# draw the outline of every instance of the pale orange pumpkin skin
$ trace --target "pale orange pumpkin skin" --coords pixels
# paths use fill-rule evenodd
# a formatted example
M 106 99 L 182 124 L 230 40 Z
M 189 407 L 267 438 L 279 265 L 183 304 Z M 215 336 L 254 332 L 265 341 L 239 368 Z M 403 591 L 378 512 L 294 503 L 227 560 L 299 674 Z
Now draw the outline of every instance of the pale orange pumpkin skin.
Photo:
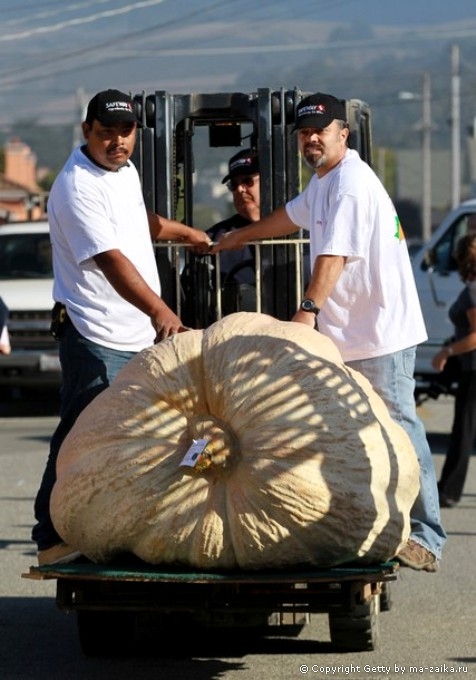
M 200 569 L 257 569 L 336 565 L 355 560 L 363 564 L 388 560 L 403 546 L 409 535 L 409 513 L 419 489 L 419 464 L 407 434 L 390 417 L 385 406 L 364 377 L 344 365 L 333 342 L 303 324 L 279 321 L 264 314 L 240 312 L 226 317 L 205 330 L 184 332 L 140 353 L 120 373 L 113 385 L 95 399 L 83 412 L 61 447 L 51 505 L 52 520 L 63 539 L 94 561 L 105 562 L 126 551 L 152 564 L 178 563 Z M 198 438 L 208 439 L 208 467 L 198 472 L 180 465 L 191 443 Z

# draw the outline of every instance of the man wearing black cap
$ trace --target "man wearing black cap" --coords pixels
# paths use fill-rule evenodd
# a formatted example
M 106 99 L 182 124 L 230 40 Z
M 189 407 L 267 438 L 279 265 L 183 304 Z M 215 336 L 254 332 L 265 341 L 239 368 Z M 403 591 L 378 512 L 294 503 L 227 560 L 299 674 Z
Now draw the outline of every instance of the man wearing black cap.
M 194 245 L 198 249 L 208 249 L 210 239 L 205 233 L 146 211 L 138 174 L 130 159 L 135 144 L 138 121 L 132 97 L 117 90 L 111 89 L 97 93 L 89 103 L 82 129 L 86 143 L 73 151 L 54 183 L 49 196 L 48 213 L 53 256 L 54 278 L 53 294 L 55 305 L 54 331 L 59 340 L 59 351 L 62 370 L 60 421 L 51 441 L 49 457 L 35 504 L 36 523 L 31 536 L 37 544 L 39 565 L 71 561 L 78 555 L 74 548 L 64 544 L 52 525 L 49 512 L 49 498 L 56 478 L 55 467 L 60 445 L 80 413 L 93 398 L 108 386 L 125 363 L 139 351 L 173 334 L 187 330 L 182 322 L 161 297 L 161 288 L 151 240 L 180 240 Z
M 299 227 L 310 231 L 312 274 L 300 306 L 292 320 L 315 327 L 318 319 L 319 331 L 330 337 L 339 349 L 346 364 L 364 374 L 387 405 L 390 414 L 409 434 L 420 461 L 420 492 L 410 514 L 411 535 L 407 545 L 396 558 L 403 564 L 417 570 L 436 572 L 446 536 L 440 518 L 435 472 L 423 425 L 416 412 L 413 375 L 416 345 L 426 340 L 427 336 L 403 231 L 393 203 L 375 173 L 348 145 L 349 132 L 345 101 L 324 93 L 316 93 L 303 99 L 297 107 L 294 130 L 298 135 L 300 152 L 314 174 L 305 190 L 285 205 L 253 225 L 223 236 L 211 252 L 241 247 L 246 241 L 294 233 Z
M 228 165 L 228 173 L 222 180 L 232 194 L 233 204 L 236 210 L 234 215 L 216 224 L 206 231 L 212 240 L 216 242 L 223 233 L 240 229 L 260 219 L 260 188 L 259 161 L 257 153 L 249 149 L 243 149 L 230 159 Z M 254 256 L 253 248 L 246 246 L 238 251 L 226 252 L 220 255 L 220 268 L 222 284 L 233 286 L 237 284 L 243 288 L 255 286 Z M 224 309 L 225 314 L 228 311 L 238 311 Z
M 233 203 L 236 213 L 211 227 L 206 232 L 212 241 L 217 241 L 222 234 L 240 229 L 260 219 L 260 180 L 258 154 L 250 149 L 243 149 L 229 159 L 228 172 L 222 181 L 232 194 Z M 238 311 L 254 311 L 256 307 L 256 294 L 254 248 L 246 246 L 239 250 L 220 253 L 220 269 L 219 286 L 221 290 L 222 315 Z M 197 314 L 204 315 L 200 320 L 204 326 L 216 321 L 216 276 L 213 272 L 213 261 L 200 258 L 193 258 L 184 270 L 181 280 L 185 295 L 185 300 L 191 303 L 190 308 L 184 307 L 183 312 L 185 320 L 190 313 L 190 322 L 193 323 Z M 197 289 L 211 298 L 205 300 L 206 304 L 198 307 Z

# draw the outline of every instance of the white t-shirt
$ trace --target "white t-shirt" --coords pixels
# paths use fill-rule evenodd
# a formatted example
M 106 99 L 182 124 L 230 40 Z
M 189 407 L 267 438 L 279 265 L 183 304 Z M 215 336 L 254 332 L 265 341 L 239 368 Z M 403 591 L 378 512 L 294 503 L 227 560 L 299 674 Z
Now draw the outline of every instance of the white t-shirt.
M 321 179 L 314 174 L 306 189 L 286 205 L 287 214 L 294 223 L 310 232 L 311 262 L 320 254 L 347 256 L 346 265 L 333 291 L 324 304 L 318 318 L 319 330 L 335 342 L 345 362 L 381 356 L 413 346 L 425 341 L 427 336 L 404 235 L 392 201 L 376 175 L 354 150 L 348 150 L 342 161 Z
M 137 171 L 131 162 L 116 172 L 104 170 L 90 161 L 78 147 L 72 153 L 54 183 L 48 201 L 48 216 L 52 244 L 54 275 L 53 297 L 66 305 L 69 316 L 79 333 L 89 340 L 109 348 L 126 351 L 139 351 L 153 344 L 155 335 L 150 318 L 118 294 L 95 263 L 93 256 L 112 249 L 119 249 L 136 267 L 149 286 L 159 295 L 161 290 L 141 187 Z

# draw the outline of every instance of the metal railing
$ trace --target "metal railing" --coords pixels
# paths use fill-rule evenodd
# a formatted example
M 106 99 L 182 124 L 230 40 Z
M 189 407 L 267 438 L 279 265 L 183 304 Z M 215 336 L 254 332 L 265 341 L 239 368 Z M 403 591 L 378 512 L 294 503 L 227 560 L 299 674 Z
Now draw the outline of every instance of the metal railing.
M 291 318 L 301 301 L 310 273 L 308 249 L 309 240 L 304 237 L 252 241 L 247 244 L 253 251 L 254 282 L 251 286 L 254 290 L 246 298 L 246 308 L 240 308 L 240 290 L 250 292 L 250 285 L 226 279 L 220 267 L 220 255 L 197 255 L 191 246 L 168 242 L 155 244 L 159 271 L 163 289 L 162 294 L 165 300 L 187 324 L 193 327 L 203 327 L 233 311 L 252 311 L 269 314 L 285 320 Z M 233 285 L 236 292 L 235 308 L 230 303 L 229 294 Z

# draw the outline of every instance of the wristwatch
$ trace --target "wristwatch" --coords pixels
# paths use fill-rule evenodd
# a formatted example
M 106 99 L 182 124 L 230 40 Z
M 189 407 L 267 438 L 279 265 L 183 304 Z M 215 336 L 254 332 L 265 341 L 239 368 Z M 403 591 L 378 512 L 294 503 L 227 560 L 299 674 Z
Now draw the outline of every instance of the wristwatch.
M 320 312 L 320 308 L 316 306 L 316 305 L 312 299 L 303 299 L 300 304 L 300 310 L 313 313 L 317 316 Z

